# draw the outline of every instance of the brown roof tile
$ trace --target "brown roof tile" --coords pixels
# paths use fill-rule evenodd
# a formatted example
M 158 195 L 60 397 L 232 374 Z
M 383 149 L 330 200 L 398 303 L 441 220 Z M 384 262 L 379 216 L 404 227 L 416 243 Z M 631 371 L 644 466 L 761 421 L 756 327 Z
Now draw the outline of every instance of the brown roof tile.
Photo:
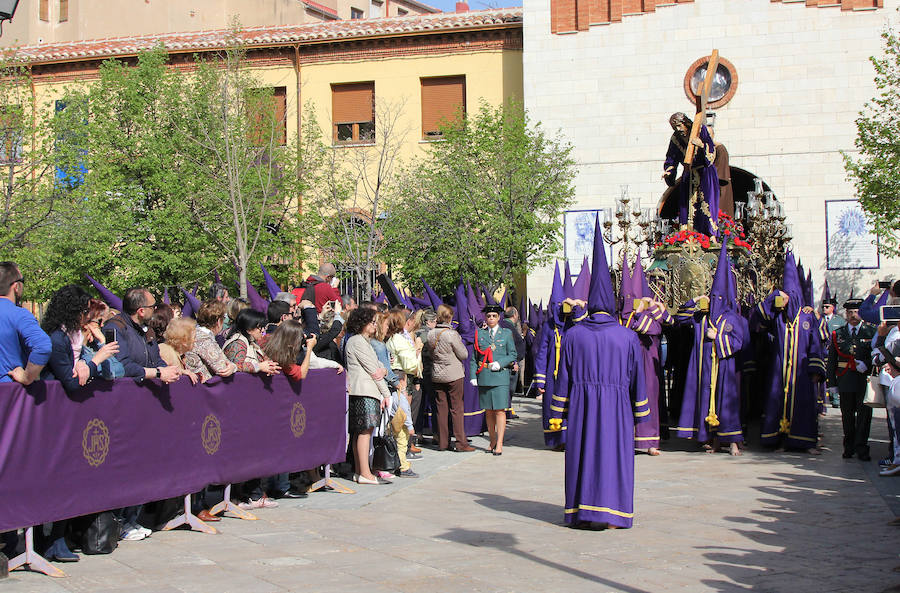
M 247 28 L 241 31 L 239 36 L 248 48 L 288 44 L 300 44 L 419 33 L 475 29 L 522 22 L 522 8 L 508 8 L 456 13 L 443 13 L 385 18 L 345 20 L 306 24 Z M 88 60 L 132 55 L 162 43 L 169 52 L 176 53 L 218 49 L 225 47 L 230 30 L 216 30 L 174 33 L 66 42 L 26 46 L 8 49 L 32 64 Z

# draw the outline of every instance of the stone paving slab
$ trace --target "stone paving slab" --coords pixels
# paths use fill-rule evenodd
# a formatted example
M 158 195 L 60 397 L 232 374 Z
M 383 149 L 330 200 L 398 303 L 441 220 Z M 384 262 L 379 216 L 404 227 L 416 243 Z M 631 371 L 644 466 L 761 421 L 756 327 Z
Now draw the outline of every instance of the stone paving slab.
M 258 511 L 259 521 L 222 520 L 217 536 L 184 531 L 158 533 L 142 542 L 123 542 L 113 555 L 85 557 L 79 563 L 62 566 L 69 576 L 62 580 L 17 570 L 0 583 L 0 593 L 131 592 L 194 593 L 306 591 L 388 593 L 528 592 L 605 593 L 770 591 L 775 592 L 887 592 L 900 586 L 898 547 L 900 528 L 886 525 L 900 509 L 900 478 L 879 478 L 876 464 L 840 458 L 840 418 L 834 409 L 822 423 L 827 448 L 822 457 L 748 449 L 742 457 L 704 454 L 685 441 L 664 442 L 662 456 L 636 455 L 636 513 L 634 529 L 600 532 L 572 530 L 563 526 L 563 455 L 544 449 L 539 428 L 539 405 L 529 399 L 519 402 L 521 420 L 511 424 L 503 456 L 425 450 L 424 458 L 413 462 L 421 477 L 383 486 L 350 485 L 358 494 L 314 493 L 306 500 L 282 500 L 279 508 Z M 873 422 L 873 456 L 885 452 L 886 432 L 882 411 Z M 477 436 L 472 442 L 483 449 L 487 440 Z

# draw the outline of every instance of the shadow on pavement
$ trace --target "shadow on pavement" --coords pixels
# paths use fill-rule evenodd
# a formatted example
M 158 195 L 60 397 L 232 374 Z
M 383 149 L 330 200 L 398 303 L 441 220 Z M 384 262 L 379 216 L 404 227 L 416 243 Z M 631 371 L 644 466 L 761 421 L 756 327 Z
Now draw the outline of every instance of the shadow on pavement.
M 838 449 L 817 457 L 799 453 L 762 453 L 745 458 L 745 464 L 771 464 L 774 454 L 786 469 L 761 478 L 764 483 L 750 487 L 762 496 L 755 501 L 756 510 L 744 514 L 723 517 L 731 531 L 756 543 L 753 549 L 715 545 L 697 546 L 707 560 L 706 565 L 732 581 L 706 579 L 701 582 L 718 591 L 734 591 L 734 581 L 753 591 L 811 591 L 826 592 L 871 591 L 879 592 L 900 591 L 900 575 L 893 571 L 900 563 L 897 544 L 900 540 L 900 527 L 887 525 L 893 517 L 873 488 L 867 466 L 861 466 L 859 460 L 841 460 Z M 822 424 L 827 442 L 840 444 L 839 418 Z
M 497 494 L 490 493 L 462 491 L 475 497 L 475 502 L 494 511 L 507 512 L 533 519 L 557 525 L 562 525 L 561 519 L 561 505 L 531 500 L 520 500 Z
M 544 566 L 554 571 L 577 577 L 604 587 L 610 587 L 625 593 L 652 593 L 646 590 L 634 587 L 605 578 L 543 558 L 517 548 L 518 540 L 515 534 L 454 528 L 442 534 L 436 538 L 477 547 L 489 547 Z

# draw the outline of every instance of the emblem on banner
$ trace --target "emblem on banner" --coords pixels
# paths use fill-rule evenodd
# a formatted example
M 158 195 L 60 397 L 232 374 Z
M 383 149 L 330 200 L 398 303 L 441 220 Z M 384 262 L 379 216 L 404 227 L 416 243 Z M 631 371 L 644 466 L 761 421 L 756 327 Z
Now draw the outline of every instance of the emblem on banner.
M 104 462 L 109 450 L 109 432 L 107 427 L 103 421 L 97 418 L 93 418 L 87 424 L 83 432 L 82 442 L 83 456 L 92 467 L 97 467 Z
M 300 437 L 304 434 L 306 426 L 306 414 L 304 406 L 300 402 L 296 402 L 292 409 L 290 421 L 291 430 L 295 437 Z
M 204 448 L 209 455 L 213 455 L 218 451 L 221 441 L 221 426 L 217 417 L 213 414 L 208 414 L 204 420 L 201 429 L 201 440 Z
M 810 329 L 810 325 L 809 321 L 804 321 L 802 324 L 802 328 L 805 330 L 809 330 Z

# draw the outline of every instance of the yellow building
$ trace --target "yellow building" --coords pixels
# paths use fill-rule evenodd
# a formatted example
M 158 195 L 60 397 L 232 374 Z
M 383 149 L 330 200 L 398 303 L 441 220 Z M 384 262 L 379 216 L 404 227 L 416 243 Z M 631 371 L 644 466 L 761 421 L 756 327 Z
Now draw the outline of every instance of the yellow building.
M 285 137 L 291 138 L 302 125 L 305 104 L 313 105 L 324 138 L 332 138 L 334 145 L 365 144 L 375 122 L 375 111 L 390 107 L 398 112 L 397 126 L 406 133 L 400 157 L 415 157 L 435 137 L 436 123 L 441 117 L 452 115 L 459 107 L 473 109 L 483 100 L 492 105 L 522 97 L 522 12 L 519 8 L 296 25 L 247 28 L 241 33 L 251 68 L 264 85 L 274 88 L 279 111 L 284 114 Z M 31 66 L 39 106 L 64 97 L 66 86 L 95 78 L 101 61 L 112 58 L 127 59 L 162 42 L 175 64 L 191 60 L 193 55 L 223 50 L 229 30 L 139 36 L 26 46 L 16 50 Z
M 279 120 L 283 122 L 282 143 L 297 136 L 311 107 L 325 140 L 330 140 L 342 156 L 360 156 L 386 126 L 389 112 L 400 142 L 396 152 L 397 161 L 408 161 L 425 154 L 430 144 L 439 138 L 437 122 L 462 110 L 475 110 L 482 101 L 495 106 L 510 100 L 521 101 L 523 94 L 522 46 L 522 12 L 519 8 L 372 19 L 346 20 L 285 26 L 247 27 L 240 32 L 248 67 L 263 86 L 272 88 Z M 219 52 L 230 45 L 231 30 L 220 30 L 138 36 L 24 46 L 14 51 L 30 64 L 36 105 L 51 110 L 55 101 L 65 100 L 67 88 L 95 79 L 102 61 L 112 58 L 131 60 L 141 51 L 163 44 L 174 67 L 190 66 L 196 54 Z M 372 216 L 372 208 L 344 203 L 343 208 L 364 218 Z
M 415 0 L 190 0 L 94 0 L 20 0 L 14 19 L 5 24 L 0 42 L 0 47 L 34 45 L 129 36 L 158 34 L 176 31 L 213 30 L 227 28 L 234 17 L 246 27 L 323 22 L 340 19 L 357 19 L 437 13 L 441 11 Z

